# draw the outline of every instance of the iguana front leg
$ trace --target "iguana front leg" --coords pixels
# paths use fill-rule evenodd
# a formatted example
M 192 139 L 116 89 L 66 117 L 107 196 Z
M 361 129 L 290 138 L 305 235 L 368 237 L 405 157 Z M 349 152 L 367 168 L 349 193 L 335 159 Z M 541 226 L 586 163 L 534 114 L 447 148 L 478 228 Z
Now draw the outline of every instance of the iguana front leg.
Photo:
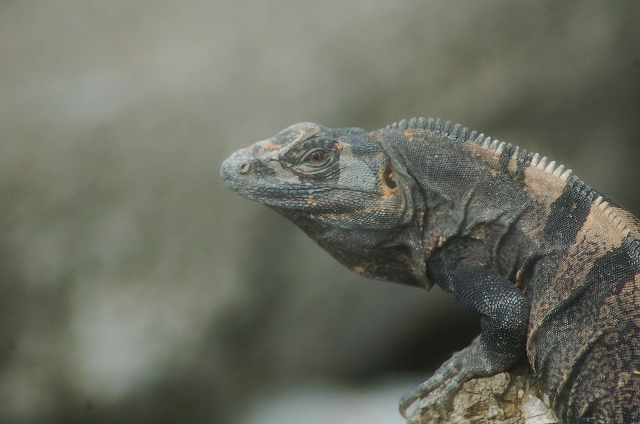
M 455 395 L 463 383 L 473 378 L 490 376 L 506 370 L 524 353 L 529 309 L 527 300 L 515 285 L 504 277 L 484 266 L 476 260 L 465 258 L 460 250 L 453 249 L 442 253 L 431 262 L 431 278 L 448 292 L 464 307 L 480 314 L 482 329 L 481 335 L 475 339 L 469 347 L 455 354 L 429 379 L 401 398 L 400 411 L 405 418 L 407 408 L 417 400 L 429 396 L 430 400 L 427 408 L 444 409 L 450 405 Z

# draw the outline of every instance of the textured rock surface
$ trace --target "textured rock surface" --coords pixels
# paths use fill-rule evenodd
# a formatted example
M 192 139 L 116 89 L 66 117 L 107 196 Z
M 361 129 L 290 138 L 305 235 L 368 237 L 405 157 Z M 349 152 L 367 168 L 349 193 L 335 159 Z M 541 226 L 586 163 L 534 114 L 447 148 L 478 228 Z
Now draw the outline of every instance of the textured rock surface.
M 446 411 L 424 410 L 419 406 L 407 422 L 413 424 L 439 424 L 443 423 L 460 424 L 544 424 L 557 422 L 555 415 L 549 408 L 547 397 L 539 389 L 537 379 L 528 366 L 520 366 L 512 371 L 498 374 L 492 377 L 472 380 L 464 384 L 462 389 L 456 396 L 451 410 Z

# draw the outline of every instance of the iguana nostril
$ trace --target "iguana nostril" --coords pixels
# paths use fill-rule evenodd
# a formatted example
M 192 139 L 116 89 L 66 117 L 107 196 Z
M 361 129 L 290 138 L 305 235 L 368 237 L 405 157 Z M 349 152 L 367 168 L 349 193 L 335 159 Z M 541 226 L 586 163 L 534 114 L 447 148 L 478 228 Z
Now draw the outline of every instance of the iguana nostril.
M 239 168 L 239 172 L 242 174 L 245 174 L 249 172 L 251 168 L 251 167 L 250 163 L 246 162 L 242 164 L 241 164 Z

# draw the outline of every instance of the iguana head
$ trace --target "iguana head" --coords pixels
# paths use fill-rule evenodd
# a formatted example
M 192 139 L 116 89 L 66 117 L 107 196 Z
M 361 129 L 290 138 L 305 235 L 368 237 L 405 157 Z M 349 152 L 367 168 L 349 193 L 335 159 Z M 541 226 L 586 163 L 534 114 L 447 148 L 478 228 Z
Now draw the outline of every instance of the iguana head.
M 415 183 L 396 159 L 361 128 L 329 129 L 313 123 L 301 123 L 289 127 L 273 137 L 236 152 L 222 164 L 221 175 L 229 188 L 250 199 L 265 204 L 291 220 L 338 260 L 356 272 L 372 278 L 421 286 L 428 285 L 425 275 L 424 252 L 421 241 L 422 211 L 416 199 Z

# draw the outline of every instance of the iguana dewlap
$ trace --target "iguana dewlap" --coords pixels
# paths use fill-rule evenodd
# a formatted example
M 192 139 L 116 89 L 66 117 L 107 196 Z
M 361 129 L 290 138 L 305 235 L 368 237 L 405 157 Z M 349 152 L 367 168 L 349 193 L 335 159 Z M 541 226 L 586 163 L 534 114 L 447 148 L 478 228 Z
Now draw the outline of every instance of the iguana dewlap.
M 331 129 L 312 123 L 301 123 L 287 128 L 275 136 L 238 151 L 223 163 L 221 172 L 227 186 L 247 198 L 263 203 L 291 220 L 337 260 L 354 271 L 371 278 L 430 288 L 435 282 L 465 307 L 481 315 L 482 332 L 469 347 L 453 356 L 432 377 L 401 399 L 402 414 L 414 401 L 431 393 L 433 407 L 444 408 L 465 380 L 506 371 L 524 352 L 562 422 L 640 423 L 640 224 L 634 216 L 571 175 L 571 171 L 541 156 L 446 123 L 415 118 L 369 133 L 357 128 Z

